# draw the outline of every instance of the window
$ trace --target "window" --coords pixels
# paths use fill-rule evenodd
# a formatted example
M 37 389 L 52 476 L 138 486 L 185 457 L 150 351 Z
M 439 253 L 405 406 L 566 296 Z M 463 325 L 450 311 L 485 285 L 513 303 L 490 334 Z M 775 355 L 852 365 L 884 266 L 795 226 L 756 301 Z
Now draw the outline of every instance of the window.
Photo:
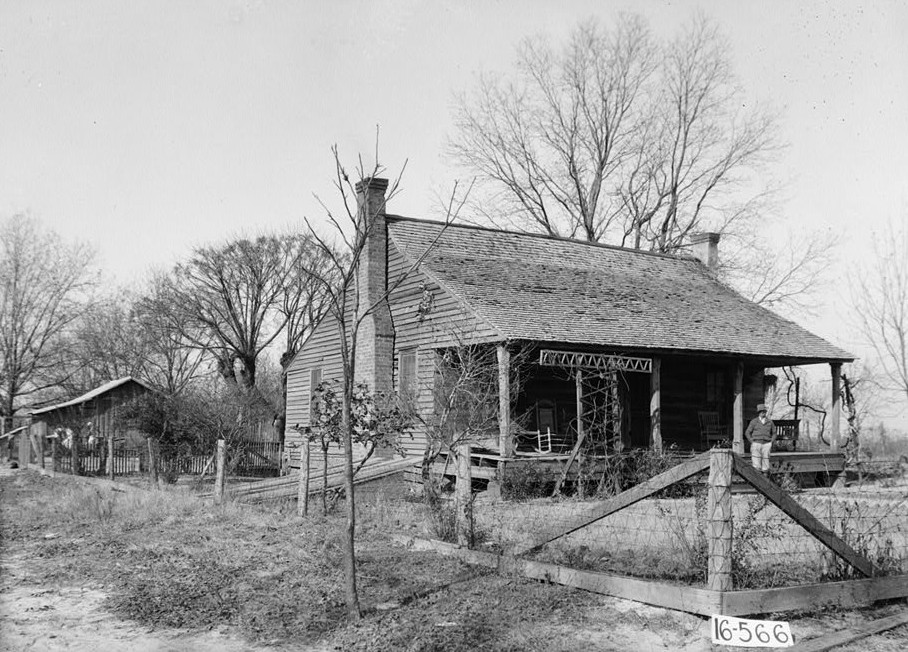
M 314 395 L 314 393 L 317 387 L 321 382 L 322 378 L 322 372 L 321 368 L 314 368 L 310 370 L 309 401 L 310 425 L 312 422 L 312 411 L 317 399 Z
M 415 398 L 417 394 L 417 360 L 416 349 L 406 349 L 399 352 L 399 369 L 398 392 L 402 398 Z
M 724 372 L 718 371 L 706 371 L 706 404 L 714 406 L 719 406 L 723 404 L 726 395 L 725 378 Z

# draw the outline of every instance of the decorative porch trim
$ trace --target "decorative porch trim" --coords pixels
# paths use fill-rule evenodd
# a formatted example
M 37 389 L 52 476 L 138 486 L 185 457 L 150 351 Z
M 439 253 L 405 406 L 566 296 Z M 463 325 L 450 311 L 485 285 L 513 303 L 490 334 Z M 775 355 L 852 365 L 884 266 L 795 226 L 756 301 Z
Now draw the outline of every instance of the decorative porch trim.
M 652 362 L 650 358 L 578 352 L 571 352 L 542 349 L 540 353 L 539 364 L 543 366 L 551 366 L 566 367 L 578 369 L 617 370 L 631 372 L 652 373 Z

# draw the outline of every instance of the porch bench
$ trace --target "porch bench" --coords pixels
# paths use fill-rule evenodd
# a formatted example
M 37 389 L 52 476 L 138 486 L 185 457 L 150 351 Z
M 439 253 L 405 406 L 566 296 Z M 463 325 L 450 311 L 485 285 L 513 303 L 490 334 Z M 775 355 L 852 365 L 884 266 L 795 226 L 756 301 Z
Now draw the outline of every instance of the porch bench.
M 792 452 L 796 451 L 799 434 L 799 419 L 774 419 L 773 424 L 775 428 L 776 438 L 774 449 L 778 451 L 788 451 Z

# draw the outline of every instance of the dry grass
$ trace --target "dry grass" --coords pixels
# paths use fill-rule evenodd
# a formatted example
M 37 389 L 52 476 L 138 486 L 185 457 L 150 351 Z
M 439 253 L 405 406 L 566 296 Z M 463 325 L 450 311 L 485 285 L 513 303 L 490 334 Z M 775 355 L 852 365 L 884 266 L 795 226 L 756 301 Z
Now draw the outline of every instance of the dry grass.
M 241 634 L 249 643 L 300 649 L 308 646 L 356 651 L 650 649 L 710 650 L 706 619 L 616 600 L 554 585 L 486 574 L 448 558 L 396 547 L 384 534 L 394 530 L 424 536 L 429 518 L 420 504 L 388 499 L 363 500 L 358 540 L 361 599 L 367 614 L 359 624 L 347 623 L 343 608 L 339 514 L 299 519 L 294 504 L 252 507 L 234 504 L 215 506 L 176 489 L 157 492 L 119 492 L 89 487 L 62 476 L 52 480 L 29 472 L 0 479 L 0 550 L 4 559 L 28 560 L 30 587 L 82 586 L 103 591 L 110 611 L 152 628 L 177 627 L 186 630 L 223 629 Z M 790 619 L 798 637 L 813 636 L 842 627 L 842 612 L 835 610 Z M 905 606 L 903 601 L 869 610 L 855 610 L 848 613 L 848 625 L 887 615 Z M 896 631 L 856 649 L 888 651 L 893 640 L 903 644 L 906 631 Z
M 393 546 L 382 533 L 392 530 L 424 533 L 412 525 L 425 517 L 419 504 L 386 500 L 363 501 L 358 539 L 360 590 L 366 617 L 358 626 L 346 623 L 342 586 L 341 515 L 297 518 L 294 504 L 253 507 L 229 503 L 217 507 L 180 490 L 122 492 L 85 486 L 65 477 L 51 479 L 30 473 L 0 480 L 0 529 L 3 557 L 25 553 L 30 561 L 31 579 L 41 584 L 82 585 L 105 591 L 108 610 L 148 626 L 199 629 L 228 626 L 253 642 L 275 644 L 327 644 L 350 650 L 438 649 L 444 639 L 446 649 L 512 649 L 509 640 L 529 641 L 519 622 L 525 617 L 552 617 L 551 605 L 576 605 L 576 614 L 565 609 L 555 622 L 568 622 L 597 597 L 549 585 L 482 577 L 482 573 L 457 561 Z M 501 627 L 494 606 L 520 614 L 511 627 Z M 549 642 L 521 649 L 553 649 Z

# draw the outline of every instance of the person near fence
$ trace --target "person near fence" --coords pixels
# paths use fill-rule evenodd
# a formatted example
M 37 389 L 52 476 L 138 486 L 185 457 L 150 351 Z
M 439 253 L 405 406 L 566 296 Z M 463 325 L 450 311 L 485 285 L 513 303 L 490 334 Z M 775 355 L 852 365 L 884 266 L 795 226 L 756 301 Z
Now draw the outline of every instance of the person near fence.
M 776 438 L 776 433 L 772 420 L 768 418 L 766 405 L 760 403 L 757 407 L 758 416 L 750 421 L 743 436 L 750 442 L 752 466 L 768 477 L 770 469 L 770 454 Z

